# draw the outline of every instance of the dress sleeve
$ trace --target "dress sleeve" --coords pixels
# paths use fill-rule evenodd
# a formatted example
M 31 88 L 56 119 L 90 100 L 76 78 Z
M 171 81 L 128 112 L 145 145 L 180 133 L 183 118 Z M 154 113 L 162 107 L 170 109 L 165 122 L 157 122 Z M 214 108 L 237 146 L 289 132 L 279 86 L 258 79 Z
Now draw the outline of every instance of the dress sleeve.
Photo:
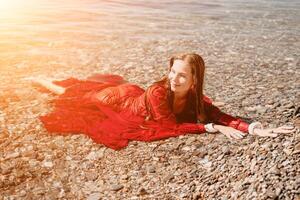
M 206 96 L 204 96 L 204 102 L 208 115 L 209 120 L 214 123 L 223 125 L 228 126 L 234 128 L 243 132 L 248 132 L 248 130 L 249 124 L 242 120 L 242 119 L 234 117 L 221 111 L 220 109 L 212 104 L 212 100 L 210 99 Z
M 166 90 L 163 86 L 157 85 L 152 85 L 154 86 L 150 86 L 146 92 L 147 97 L 146 99 L 146 103 L 149 108 L 149 112 L 151 112 L 152 117 L 151 121 L 155 121 L 156 124 L 159 124 L 161 130 L 162 129 L 166 129 L 170 130 L 171 129 L 173 131 L 165 131 L 159 132 L 162 133 L 155 136 L 152 136 L 156 139 L 161 139 L 173 136 L 176 136 L 189 133 L 201 133 L 206 132 L 206 131 L 203 124 L 189 123 L 184 123 L 178 124 L 176 121 L 176 117 L 174 113 L 170 110 L 167 98 L 167 94 Z

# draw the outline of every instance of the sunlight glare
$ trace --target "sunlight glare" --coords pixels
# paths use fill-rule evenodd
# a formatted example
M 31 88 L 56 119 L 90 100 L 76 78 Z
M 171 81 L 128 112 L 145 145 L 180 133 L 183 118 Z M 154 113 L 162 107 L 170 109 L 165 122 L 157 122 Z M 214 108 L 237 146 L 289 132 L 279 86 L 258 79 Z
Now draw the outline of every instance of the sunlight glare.
M 17 6 L 21 1 L 19 0 L 0 0 L 0 10 L 2 11 L 9 10 Z
M 17 12 L 24 9 L 24 6 L 29 2 L 25 3 L 27 2 L 23 0 L 0 0 L 0 15 L 8 15 L 12 16 Z

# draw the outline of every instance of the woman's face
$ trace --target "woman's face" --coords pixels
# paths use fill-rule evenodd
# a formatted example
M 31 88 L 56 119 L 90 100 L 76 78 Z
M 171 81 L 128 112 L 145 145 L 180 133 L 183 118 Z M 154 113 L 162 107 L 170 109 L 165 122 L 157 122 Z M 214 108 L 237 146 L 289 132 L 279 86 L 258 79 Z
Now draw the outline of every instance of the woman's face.
M 174 60 L 173 66 L 172 66 L 168 76 L 170 83 L 171 87 L 171 91 L 178 94 L 185 95 L 190 89 L 193 84 L 193 77 L 192 73 L 191 68 L 185 61 L 179 59 L 175 59 L 177 60 Z

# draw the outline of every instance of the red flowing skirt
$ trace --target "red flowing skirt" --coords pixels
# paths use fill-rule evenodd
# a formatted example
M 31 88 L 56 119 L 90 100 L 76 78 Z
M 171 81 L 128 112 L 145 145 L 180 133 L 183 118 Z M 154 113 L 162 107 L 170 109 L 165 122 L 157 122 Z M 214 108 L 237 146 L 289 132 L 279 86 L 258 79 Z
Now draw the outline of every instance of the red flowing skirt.
M 145 120 L 142 116 L 134 115 L 128 110 L 124 110 L 117 112 L 111 107 L 102 105 L 88 97 L 88 92 L 97 92 L 112 86 L 117 86 L 125 82 L 122 77 L 114 75 L 96 75 L 89 78 L 85 81 L 72 78 L 61 81 L 55 81 L 54 83 L 63 87 L 66 88 L 65 94 L 60 95 L 57 99 L 54 100 L 54 111 L 44 116 L 41 116 L 40 119 L 43 123 L 45 127 L 49 132 L 53 132 L 61 134 L 78 133 L 83 133 L 87 135 L 97 143 L 101 143 L 113 149 L 119 149 L 126 146 L 130 137 L 128 134 L 137 132 L 141 123 Z M 130 91 L 130 95 L 137 96 L 141 95 L 144 91 L 142 89 L 138 89 L 134 92 L 131 87 Z
M 82 133 L 87 135 L 97 143 L 101 143 L 110 148 L 117 150 L 127 146 L 130 140 L 149 141 L 162 139 L 174 136 L 174 124 L 171 123 L 166 126 L 162 126 L 154 121 L 145 121 L 145 116 L 133 113 L 132 110 L 128 109 L 117 110 L 110 106 L 104 105 L 96 101 L 89 97 L 89 93 L 98 92 L 106 88 L 114 86 L 118 87 L 125 82 L 122 77 L 115 75 L 95 75 L 85 80 L 80 80 L 72 78 L 61 81 L 55 81 L 54 83 L 63 87 L 66 88 L 66 92 L 54 100 L 54 110 L 50 113 L 44 116 L 41 116 L 40 119 L 48 131 L 52 133 L 63 134 L 78 134 Z M 126 93 L 131 97 L 140 97 L 144 92 L 143 88 L 133 85 L 135 87 L 122 87 L 122 88 L 129 91 L 122 91 Z

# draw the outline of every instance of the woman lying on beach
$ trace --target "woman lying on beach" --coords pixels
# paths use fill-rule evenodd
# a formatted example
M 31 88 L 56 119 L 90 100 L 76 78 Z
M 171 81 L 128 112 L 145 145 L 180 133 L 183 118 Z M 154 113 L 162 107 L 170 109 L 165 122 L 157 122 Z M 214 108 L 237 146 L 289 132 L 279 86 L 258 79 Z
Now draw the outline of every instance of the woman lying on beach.
M 75 133 L 82 133 L 87 135 L 96 142 L 117 150 L 126 146 L 130 140 L 151 141 L 192 133 L 198 134 L 207 132 L 212 133 L 219 132 L 230 138 L 237 139 L 241 139 L 248 134 L 254 135 L 275 137 L 280 133 L 291 133 L 296 129 L 291 126 L 282 126 L 278 128 L 273 128 L 263 129 L 262 124 L 258 122 L 254 122 L 249 124 L 241 119 L 228 115 L 212 104 L 212 100 L 203 94 L 203 85 L 205 69 L 205 65 L 202 57 L 193 53 L 176 56 L 170 59 L 169 72 L 163 79 L 153 84 L 145 90 L 136 85 L 126 82 L 121 76 L 115 75 L 95 75 L 90 77 L 85 80 L 80 80 L 72 78 L 61 81 L 50 81 L 38 79 L 33 81 L 60 96 L 54 100 L 55 106 L 54 111 L 40 118 L 48 132 L 59 132 L 60 134 Z

